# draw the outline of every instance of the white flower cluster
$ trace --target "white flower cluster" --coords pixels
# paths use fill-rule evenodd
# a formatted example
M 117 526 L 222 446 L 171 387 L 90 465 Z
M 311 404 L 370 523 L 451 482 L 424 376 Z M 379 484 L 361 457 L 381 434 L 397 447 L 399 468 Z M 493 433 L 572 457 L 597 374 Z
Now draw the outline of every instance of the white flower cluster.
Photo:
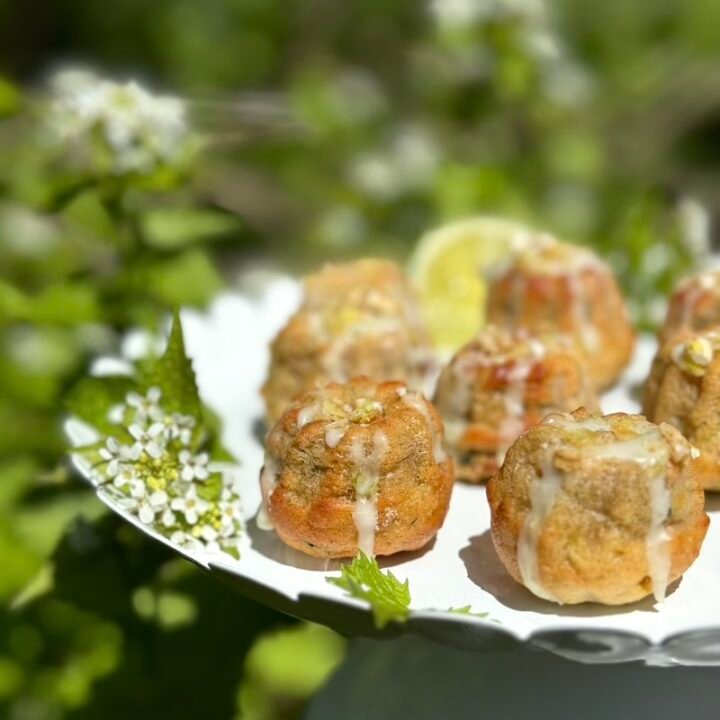
M 144 395 L 132 392 L 127 395 L 125 403 L 110 410 L 110 419 L 119 425 L 117 436 L 108 436 L 99 450 L 100 461 L 95 467 L 95 481 L 106 486 L 108 491 L 121 507 L 137 515 L 141 522 L 170 538 L 172 542 L 191 549 L 202 549 L 209 552 L 225 552 L 237 557 L 239 538 L 243 528 L 240 498 L 231 470 L 223 465 L 211 462 L 207 452 L 193 452 L 192 444 L 197 422 L 193 416 L 165 412 L 160 404 L 161 394 L 159 388 L 152 388 Z
M 461 28 L 472 24 L 490 21 L 508 15 L 519 15 L 534 20 L 542 18 L 545 12 L 545 5 L 544 0 L 430 0 L 429 6 L 431 13 L 439 24 L 448 28 Z
M 160 165 L 175 165 L 187 152 L 190 135 L 187 125 L 185 103 L 178 98 L 153 95 L 135 81 L 120 83 L 101 78 L 90 72 L 79 70 L 63 70 L 55 74 L 51 80 L 51 101 L 47 116 L 47 128 L 51 138 L 83 158 L 86 163 L 92 163 L 113 174 L 148 173 Z
M 420 127 L 409 126 L 400 129 L 389 143 L 379 151 L 362 154 L 354 160 L 349 172 L 351 182 L 360 190 L 381 200 L 393 199 L 405 193 L 420 190 L 430 185 L 440 164 L 440 150 L 434 138 L 424 129 Z

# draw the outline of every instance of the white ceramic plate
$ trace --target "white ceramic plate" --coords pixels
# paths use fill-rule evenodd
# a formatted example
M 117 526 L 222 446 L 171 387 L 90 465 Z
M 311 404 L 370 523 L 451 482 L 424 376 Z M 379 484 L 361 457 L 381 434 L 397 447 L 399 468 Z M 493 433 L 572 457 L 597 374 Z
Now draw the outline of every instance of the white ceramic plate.
M 593 605 L 562 607 L 536 598 L 508 576 L 492 548 L 489 530 L 490 517 L 484 487 L 456 485 L 448 516 L 434 543 L 421 552 L 391 557 L 380 562 L 402 580 L 409 579 L 412 596 L 412 613 L 407 625 L 387 628 L 385 634 L 413 630 L 447 643 L 487 649 L 527 642 L 584 662 L 614 662 L 641 659 L 654 664 L 720 664 L 720 497 L 707 499 L 712 522 L 700 557 L 662 603 L 656 606 L 650 599 L 620 609 Z M 218 298 L 207 314 L 183 312 L 188 351 L 193 358 L 203 398 L 224 418 L 224 442 L 242 461 L 240 472 L 247 527 L 241 559 L 192 553 L 174 546 L 116 507 L 99 488 L 98 495 L 109 507 L 142 530 L 217 575 L 233 583 L 246 595 L 296 616 L 324 623 L 349 634 L 376 634 L 368 608 L 325 580 L 328 575 L 337 571 L 337 562 L 315 560 L 285 546 L 272 532 L 259 531 L 254 520 L 260 501 L 258 477 L 263 458 L 262 437 L 263 406 L 258 391 L 267 371 L 269 342 L 300 300 L 297 282 L 282 278 L 266 283 L 256 295 L 227 294 Z M 652 339 L 644 339 L 621 387 L 604 396 L 604 411 L 637 411 L 636 388 L 646 375 L 654 348 Z M 86 442 L 88 429 L 73 420 L 66 426 L 73 443 Z M 468 605 L 476 612 L 488 612 L 488 619 L 447 613 L 443 609 Z

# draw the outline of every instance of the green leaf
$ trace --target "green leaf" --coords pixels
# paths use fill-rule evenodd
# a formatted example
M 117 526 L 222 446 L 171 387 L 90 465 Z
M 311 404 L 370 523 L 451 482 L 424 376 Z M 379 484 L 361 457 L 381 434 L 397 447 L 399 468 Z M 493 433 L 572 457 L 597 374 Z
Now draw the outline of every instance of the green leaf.
M 65 406 L 70 413 L 98 429 L 110 433 L 114 432 L 118 428 L 108 420 L 108 413 L 112 407 L 123 402 L 127 393 L 137 388 L 137 383 L 132 377 L 120 376 L 111 376 L 107 377 L 86 377 L 82 379 L 68 391 L 65 400 Z
M 328 578 L 327 581 L 343 589 L 352 597 L 367 601 L 371 606 L 375 622 L 378 628 L 382 628 L 390 621 L 402 622 L 407 620 L 411 599 L 408 581 L 401 583 L 390 571 L 383 573 L 375 560 L 360 552 L 360 555 L 349 564 L 344 565 L 341 570 L 341 576 Z
M 63 209 L 61 217 L 69 222 L 71 226 L 87 233 L 97 240 L 105 240 L 115 238 L 118 233 L 117 227 L 113 222 L 97 191 L 93 189 L 82 192 L 72 199 Z
M 197 485 L 197 494 L 203 499 L 207 501 L 216 501 L 220 499 L 223 487 L 222 477 L 219 473 L 215 473 L 202 482 Z
M 346 639 L 329 629 L 318 625 L 303 623 L 289 628 L 275 629 L 259 637 L 245 659 L 245 669 L 238 697 L 241 717 L 245 720 L 260 720 L 270 718 L 289 717 L 284 708 L 298 706 L 301 702 L 310 698 L 323 684 L 344 658 L 346 646 Z
M 21 94 L 18 88 L 10 82 L 7 78 L 0 76 L 0 118 L 10 116 L 15 114 L 20 110 L 22 102 Z
M 0 319 L 62 325 L 75 325 L 95 322 L 100 319 L 100 310 L 95 291 L 90 286 L 77 283 L 63 283 L 47 287 L 34 296 L 26 295 L 16 288 L 5 282 L 0 282 Z
M 143 293 L 168 307 L 177 307 L 185 305 L 204 306 L 223 288 L 223 281 L 205 253 L 198 249 L 188 251 L 174 257 L 144 264 L 134 270 L 131 285 L 139 292 Z
M 158 387 L 162 392 L 161 404 L 168 412 L 177 412 L 192 416 L 200 420 L 203 416 L 201 403 L 192 364 L 186 353 L 182 325 L 177 309 L 173 315 L 173 320 L 165 352 L 159 359 L 143 362 L 139 368 L 139 383 L 142 389 L 146 390 L 151 387 Z
M 219 462 L 226 462 L 237 463 L 238 459 L 223 445 L 221 440 L 222 422 L 218 415 L 207 405 L 203 405 L 203 417 L 205 426 L 209 434 L 208 450 L 213 460 Z
M 175 249 L 202 240 L 214 238 L 236 231 L 239 227 L 238 219 L 228 213 L 207 209 L 177 208 L 161 208 L 154 210 L 148 211 L 142 219 L 142 228 L 143 236 L 148 245 L 158 249 L 167 250 Z

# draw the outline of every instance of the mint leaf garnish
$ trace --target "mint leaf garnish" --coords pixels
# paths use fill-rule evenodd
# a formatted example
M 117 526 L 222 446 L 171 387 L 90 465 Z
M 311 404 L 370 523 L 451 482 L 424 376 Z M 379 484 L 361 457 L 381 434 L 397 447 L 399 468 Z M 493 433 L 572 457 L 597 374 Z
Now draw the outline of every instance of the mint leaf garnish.
M 326 581 L 343 589 L 352 597 L 366 601 L 370 604 L 377 627 L 381 628 L 391 621 L 400 622 L 407 621 L 411 599 L 408 581 L 401 583 L 390 571 L 382 572 L 375 559 L 370 558 L 361 552 L 351 563 L 342 566 L 340 577 L 329 577 Z
M 196 417 L 200 416 L 202 411 L 200 398 L 191 361 L 186 354 L 183 330 L 178 311 L 173 312 L 172 324 L 165 351 L 161 357 L 156 360 L 145 360 L 139 368 L 139 384 L 145 390 L 154 387 L 159 388 L 162 394 L 164 408 L 171 412 L 177 412 Z

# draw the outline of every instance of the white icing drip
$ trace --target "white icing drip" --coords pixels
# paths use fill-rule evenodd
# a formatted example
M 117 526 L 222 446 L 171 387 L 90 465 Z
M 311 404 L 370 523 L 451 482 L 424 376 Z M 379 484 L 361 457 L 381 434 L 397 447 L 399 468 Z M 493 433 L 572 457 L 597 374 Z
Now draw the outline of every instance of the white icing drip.
M 691 326 L 692 317 L 695 310 L 695 306 L 702 293 L 702 289 L 710 289 L 704 287 L 701 280 L 696 287 L 694 284 L 688 291 L 687 295 L 683 300 L 680 321 L 680 325 L 682 328 Z M 703 277 L 701 275 L 698 280 Z
M 590 448 L 586 451 L 593 457 L 601 457 L 632 461 L 648 469 L 647 481 L 650 500 L 651 517 L 646 536 L 646 551 L 649 575 L 652 582 L 653 594 L 658 603 L 664 599 L 670 575 L 671 561 L 668 532 L 665 524 L 671 510 L 671 496 L 666 479 L 669 451 L 662 435 L 658 429 L 651 428 L 636 437 Z
M 310 423 L 317 419 L 319 409 L 317 405 L 313 404 L 314 405 L 305 406 L 299 411 L 297 419 L 297 428 L 300 430 Z
M 382 431 L 377 431 L 373 434 L 371 449 L 367 452 L 361 436 L 354 436 L 350 451 L 350 458 L 358 470 L 358 475 L 355 481 L 356 501 L 353 510 L 353 518 L 358 534 L 358 549 L 370 557 L 374 556 L 375 538 L 377 526 L 377 500 L 378 484 L 380 477 L 380 469 L 389 447 L 387 436 Z
M 499 428 L 500 443 L 496 452 L 496 461 L 498 466 L 502 465 L 508 449 L 521 433 L 525 426 L 524 418 L 525 406 L 524 402 L 527 379 L 532 369 L 532 362 L 518 363 L 511 371 L 508 376 L 509 383 L 503 395 L 505 407 L 505 416 Z
M 272 496 L 276 488 L 280 469 L 278 462 L 274 455 L 266 452 L 265 456 L 264 465 L 261 472 L 260 479 L 262 498 L 261 504 L 256 517 L 256 523 L 259 528 L 263 530 L 272 530 L 274 525 L 269 515 L 269 508 Z
M 513 282 L 511 303 L 512 311 L 510 320 L 511 326 L 517 328 L 522 326 L 523 320 L 523 314 L 525 298 L 526 280 L 525 276 L 521 273 L 516 273 Z
M 418 393 L 411 393 L 405 395 L 403 399 L 404 403 L 421 414 L 425 420 L 431 433 L 432 438 L 433 454 L 435 462 L 439 464 L 445 462 L 447 456 L 443 448 L 441 436 L 437 429 L 430 412 L 427 402 Z
M 576 420 L 568 413 L 554 413 L 546 417 L 542 422 L 542 424 L 557 426 L 572 432 L 578 432 L 584 430 L 595 432 L 604 432 L 611 431 L 611 426 L 608 420 L 602 417 L 596 416 L 592 416 L 583 420 Z
M 361 343 L 371 343 L 378 347 L 396 337 L 401 338 L 400 346 L 405 347 L 409 345 L 407 338 L 407 328 L 401 317 L 380 317 L 370 316 L 350 325 L 346 330 L 335 337 L 329 346 L 322 360 L 324 374 L 328 379 L 338 382 L 345 382 L 351 379 L 348 375 L 349 370 L 345 356 L 346 352 Z
M 588 299 L 584 290 L 580 275 L 575 273 L 570 273 L 567 277 L 571 297 L 569 301 L 571 309 L 583 348 L 587 351 L 593 352 L 599 348 L 600 342 L 600 336 L 598 330 L 589 318 L 589 308 Z
M 608 458 L 635 462 L 646 468 L 651 514 L 645 541 L 648 570 L 655 598 L 658 602 L 663 601 L 670 578 L 671 558 L 666 522 L 671 510 L 671 495 L 667 483 L 667 465 L 669 458 L 669 451 L 663 436 L 657 428 L 652 427 L 631 438 L 585 447 L 583 451 L 587 458 Z M 561 479 L 551 464 L 547 463 L 542 469 L 542 476 L 531 481 L 529 489 L 530 507 L 518 541 L 518 562 L 523 583 L 537 595 L 546 599 L 555 600 L 540 583 L 538 568 L 537 547 L 543 524 L 552 509 L 558 492 L 562 486 Z M 606 432 L 612 428 L 605 418 L 592 417 L 582 421 L 574 421 L 571 416 L 553 415 L 545 421 L 569 431 L 584 429 L 593 432 Z
M 649 431 L 625 440 L 619 440 L 604 444 L 589 446 L 584 449 L 586 457 L 601 458 L 607 458 L 632 461 L 644 467 L 650 467 L 658 464 L 658 457 L 661 456 L 667 459 L 667 451 L 662 436 L 659 432 L 653 429 Z
M 335 423 L 331 423 L 327 425 L 325 433 L 325 443 L 330 448 L 336 448 L 342 440 L 348 428 L 348 423 L 345 421 L 340 421 Z
M 709 271 L 700 274 L 697 278 L 697 282 L 698 286 L 704 290 L 708 290 L 713 289 L 718 286 L 718 281 L 720 277 L 716 271 Z
M 541 469 L 542 475 L 533 479 L 529 486 L 529 500 L 530 506 L 518 539 L 517 559 L 520 572 L 523 582 L 527 588 L 537 596 L 547 600 L 559 602 L 557 598 L 543 586 L 540 576 L 538 558 L 538 545 L 544 524 L 553 509 L 557 496 L 562 487 L 562 478 L 554 466 L 551 457 L 543 465 Z
M 661 602 L 665 598 L 666 590 L 670 580 L 671 560 L 669 541 L 669 534 L 665 524 L 671 509 L 671 497 L 666 478 L 666 464 L 658 463 L 658 472 L 654 472 L 648 480 L 648 485 L 650 494 L 651 516 L 650 526 L 646 538 L 646 548 L 650 578 L 652 579 L 653 594 L 657 602 Z

